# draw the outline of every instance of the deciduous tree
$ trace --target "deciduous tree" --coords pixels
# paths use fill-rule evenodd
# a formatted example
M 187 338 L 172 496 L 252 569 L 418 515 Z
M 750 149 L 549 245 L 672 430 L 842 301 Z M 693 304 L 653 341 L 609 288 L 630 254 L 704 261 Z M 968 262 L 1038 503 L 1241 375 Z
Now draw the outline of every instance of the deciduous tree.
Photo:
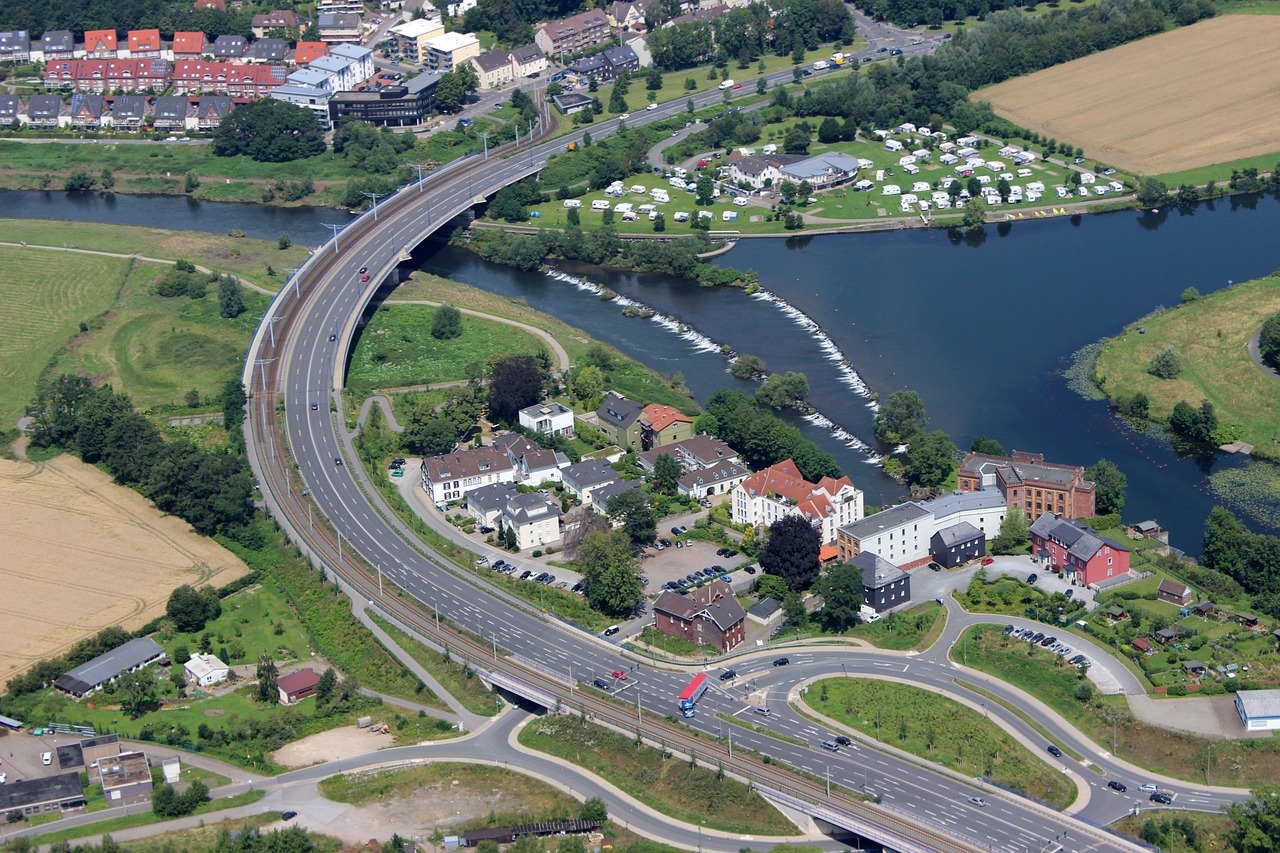
M 1095 483 L 1095 504 L 1097 513 L 1102 514 L 1120 513 L 1125 503 L 1125 491 L 1127 487 L 1127 478 L 1115 464 L 1105 459 L 1099 459 L 1097 463 L 1085 470 L 1085 478 Z
M 607 513 L 610 520 L 616 524 L 620 524 L 620 528 L 628 536 L 633 548 L 637 552 L 653 542 L 656 535 L 656 519 L 647 495 L 642 488 L 636 488 L 615 495 L 608 502 Z
M 676 493 L 679 484 L 679 480 L 683 472 L 679 462 L 668 453 L 660 453 L 654 463 L 653 476 L 652 478 L 655 490 L 663 494 L 672 495 Z
M 321 154 L 326 150 L 322 129 L 311 110 L 280 100 L 266 98 L 237 106 L 220 124 L 214 136 L 213 153 L 221 157 L 245 155 L 259 162 L 287 162 Z
M 862 570 L 851 564 L 842 564 L 833 567 L 817 579 L 812 590 L 823 598 L 824 606 L 818 617 L 827 630 L 842 631 L 856 624 L 863 601 Z
M 909 444 L 907 453 L 909 461 L 906 470 L 906 476 L 909 482 L 928 488 L 937 487 L 947 480 L 956 467 L 958 450 L 944 431 L 937 430 L 929 434 L 921 433 L 912 438 Z
M 927 425 L 924 403 L 917 392 L 909 390 L 895 391 L 882 404 L 875 417 L 874 427 L 876 436 L 881 441 L 894 444 L 908 442 L 911 438 L 925 429 Z
M 799 515 L 788 515 L 773 524 L 770 528 L 768 541 L 760 557 L 761 567 L 770 574 L 780 576 L 793 591 L 806 591 L 818 574 L 821 536 L 811 523 Z
M 501 359 L 494 363 L 491 374 L 488 396 L 490 416 L 499 421 L 514 422 L 520 409 L 538 402 L 542 395 L 542 377 L 537 362 L 532 356 L 520 355 Z
M 445 340 L 459 337 L 463 333 L 461 312 L 456 307 L 446 304 L 439 307 L 434 313 L 431 331 L 432 337 L 438 340 Z
M 258 682 L 255 693 L 257 700 L 265 704 L 275 704 L 279 699 L 278 686 L 278 668 L 274 661 L 269 653 L 264 652 L 260 658 L 256 672 Z
M 632 614 L 644 595 L 638 562 L 632 552 L 630 539 L 621 529 L 589 533 L 578 548 L 576 565 L 583 577 L 584 593 L 589 603 L 598 610 L 612 616 L 626 616 Z

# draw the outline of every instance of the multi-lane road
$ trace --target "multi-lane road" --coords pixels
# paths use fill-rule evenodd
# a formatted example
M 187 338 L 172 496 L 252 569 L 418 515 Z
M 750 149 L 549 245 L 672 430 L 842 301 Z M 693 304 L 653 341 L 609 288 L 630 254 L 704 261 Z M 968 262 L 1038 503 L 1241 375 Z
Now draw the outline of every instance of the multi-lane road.
M 502 186 L 530 174 L 579 134 L 453 165 L 379 204 L 377 219 L 367 213 L 314 256 L 278 298 L 255 339 L 244 377 L 253 394 L 248 430 L 257 473 L 269 506 L 303 548 L 324 557 L 334 571 L 355 576 L 359 571 L 334 559 L 332 535 L 298 512 L 299 493 L 308 494 L 349 556 L 354 552 L 412 598 L 492 645 L 495 669 L 514 666 L 544 673 L 563 689 L 558 698 L 572 703 L 581 685 L 620 669 L 630 676 L 608 691 L 621 703 L 649 716 L 667 717 L 691 673 L 636 665 L 613 644 L 532 612 L 482 583 L 448 568 L 420 542 L 410 540 L 357 465 L 347 465 L 333 410 L 340 411 L 346 355 L 362 311 L 405 253 L 433 231 Z M 926 654 L 910 656 L 831 649 L 792 652 L 790 667 L 772 667 L 772 655 L 735 660 L 738 678 L 714 684 L 690 726 L 724 738 L 732 727 L 734 747 L 750 749 L 849 790 L 877 794 L 889 809 L 966 844 L 1005 850 L 1039 850 L 1067 833 L 1073 850 L 1134 849 L 1090 824 L 1110 822 L 1133 807 L 1139 772 L 1115 761 L 1054 716 L 1041 721 L 1053 739 L 1085 755 L 1104 775 L 1067 760 L 1063 767 L 1086 781 L 1087 800 L 1079 811 L 1083 821 L 1016 796 L 980 789 L 977 782 L 926 769 L 916 762 L 862 745 L 832 753 L 817 748 L 828 732 L 788 708 L 787 698 L 798 683 L 823 675 L 889 675 L 962 695 L 943 642 Z M 1213 809 L 1231 795 L 1171 783 L 1181 806 Z M 1015 715 L 989 702 L 985 712 L 1030 744 L 1044 747 L 1043 737 Z M 632 117 L 633 125 L 682 115 L 684 100 Z M 1136 786 L 1124 797 L 1101 786 L 1106 777 L 1127 779 Z M 991 682 L 985 688 L 1020 706 L 1026 696 Z M 787 736 L 777 739 L 720 718 L 741 719 Z M 698 107 L 720 102 L 724 93 L 716 91 L 694 96 Z M 615 120 L 589 127 L 597 138 L 616 129 Z M 298 482 L 289 483 L 287 456 L 295 461 Z M 980 793 L 989 805 L 975 807 L 968 798 Z M 768 718 L 752 713 L 758 705 L 772 709 Z M 954 611 L 952 630 L 958 631 L 962 614 Z M 276 441 L 282 428 L 289 451 Z

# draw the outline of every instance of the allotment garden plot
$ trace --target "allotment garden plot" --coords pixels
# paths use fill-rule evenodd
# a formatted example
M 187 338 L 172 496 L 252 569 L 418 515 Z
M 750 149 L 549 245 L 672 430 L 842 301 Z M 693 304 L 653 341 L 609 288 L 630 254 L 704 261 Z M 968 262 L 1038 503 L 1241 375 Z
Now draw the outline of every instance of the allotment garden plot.
M 1280 17 L 1228 15 L 1149 38 L 1005 82 L 975 94 L 974 98 L 989 101 L 999 115 L 1046 137 L 1083 147 L 1088 157 L 1148 175 L 1164 174 L 1266 154 L 1280 149 L 1275 130 L 1280 123 L 1280 101 L 1274 94 L 1280 81 Z

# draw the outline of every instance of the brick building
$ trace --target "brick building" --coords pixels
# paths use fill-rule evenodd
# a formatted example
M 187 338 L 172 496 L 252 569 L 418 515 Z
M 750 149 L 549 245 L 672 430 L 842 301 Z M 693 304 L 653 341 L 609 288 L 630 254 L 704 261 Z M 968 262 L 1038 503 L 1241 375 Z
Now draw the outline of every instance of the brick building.
M 1015 451 L 1006 457 L 971 452 L 963 461 L 958 471 L 958 488 L 963 491 L 994 489 L 1003 494 L 1007 506 L 1020 505 L 1028 518 L 1038 518 L 1046 512 L 1059 514 L 1069 518 L 1092 518 L 1095 514 L 1095 484 L 1084 479 L 1084 468 L 1045 462 L 1042 454 Z
M 1095 531 L 1078 521 L 1047 512 L 1040 516 L 1030 528 L 1034 555 L 1048 563 L 1052 570 L 1075 582 L 1088 585 L 1125 574 L 1129 571 L 1130 549 L 1121 544 L 1097 535 Z
M 745 612 L 735 599 L 728 583 L 717 580 L 692 590 L 684 596 L 665 590 L 653 605 L 656 627 L 662 633 L 694 643 L 710 645 L 722 653 L 730 651 L 742 642 L 745 636 Z

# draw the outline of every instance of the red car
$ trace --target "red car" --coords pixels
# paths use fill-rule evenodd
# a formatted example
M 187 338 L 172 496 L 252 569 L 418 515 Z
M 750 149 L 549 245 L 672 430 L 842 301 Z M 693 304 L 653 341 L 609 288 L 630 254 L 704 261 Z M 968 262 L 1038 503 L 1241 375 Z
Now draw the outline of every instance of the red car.
M 613 678 L 624 681 L 627 680 L 627 675 L 623 672 L 619 670 L 612 671 Z
M 994 560 L 990 557 L 984 557 L 981 561 L 981 565 L 985 566 L 993 564 Z
M 742 84 L 735 84 L 732 88 L 735 90 L 741 89 L 742 88 Z
M 370 275 L 366 273 L 361 276 L 361 281 L 365 283 L 367 283 L 370 279 Z

